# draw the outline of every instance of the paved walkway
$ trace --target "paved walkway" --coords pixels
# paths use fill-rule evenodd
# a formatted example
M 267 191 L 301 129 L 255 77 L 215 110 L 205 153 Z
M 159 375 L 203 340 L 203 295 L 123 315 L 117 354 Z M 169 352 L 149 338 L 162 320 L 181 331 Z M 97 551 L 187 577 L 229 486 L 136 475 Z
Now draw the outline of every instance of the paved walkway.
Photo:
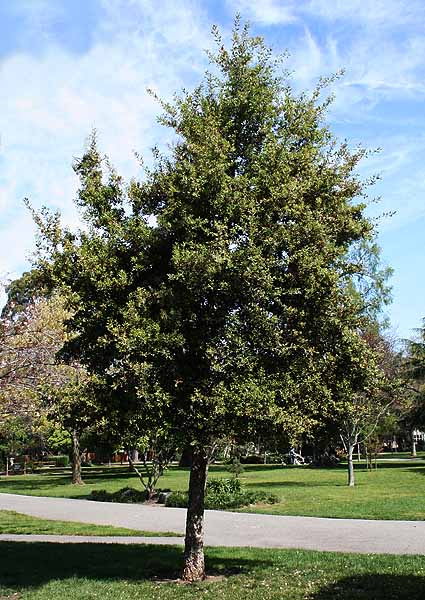
M 205 543 L 211 546 L 245 546 L 271 548 L 298 548 L 316 550 L 366 553 L 425 554 L 425 521 L 383 521 L 264 515 L 248 513 L 236 513 L 207 510 L 205 522 Z M 93 501 L 5 494 L 0 494 L 0 509 L 12 510 L 42 518 L 119 526 L 146 531 L 184 533 L 185 509 L 138 505 L 103 503 Z M 181 538 L 126 538 L 125 543 L 150 543 L 173 544 L 182 542 Z M 78 542 L 84 541 L 95 542 L 102 538 L 82 538 L 78 535 Z M 56 536 L 42 536 L 44 541 L 56 541 Z M 61 541 L 74 541 L 75 536 L 66 536 Z M 10 539 L 19 537 L 5 534 L 0 539 Z M 117 543 L 117 539 L 109 537 L 101 540 Z

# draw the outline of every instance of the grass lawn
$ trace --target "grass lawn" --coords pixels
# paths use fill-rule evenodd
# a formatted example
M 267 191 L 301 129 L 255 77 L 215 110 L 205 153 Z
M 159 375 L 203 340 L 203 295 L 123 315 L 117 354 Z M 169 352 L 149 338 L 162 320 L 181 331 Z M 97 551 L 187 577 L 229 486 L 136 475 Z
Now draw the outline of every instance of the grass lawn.
M 186 585 L 157 581 L 177 577 L 182 558 L 181 549 L 174 547 L 80 544 L 4 543 L 0 543 L 0 598 L 29 600 L 90 600 L 98 598 L 105 600 L 149 600 L 198 599 L 268 600 L 423 600 L 425 585 L 425 557 L 341 554 L 298 551 L 218 548 L 207 550 L 207 569 L 209 574 L 218 576 L 217 580 L 200 584 Z
M 162 533 L 135 530 L 117 527 L 74 522 L 65 522 L 53 520 L 41 519 L 11 511 L 0 511 L 0 534 L 40 534 L 63 535 L 102 536 L 168 536 L 181 536 L 181 534 L 168 532 Z
M 346 469 L 343 465 L 333 468 L 293 467 L 282 467 L 278 465 L 246 465 L 242 480 L 248 488 L 272 492 L 280 498 L 279 504 L 247 508 L 243 511 L 291 515 L 299 515 L 346 518 L 422 520 L 425 516 L 425 461 L 422 453 L 421 460 L 409 461 L 407 453 L 391 460 L 382 460 L 376 471 L 367 472 L 364 463 L 355 464 L 357 487 L 349 489 L 346 485 Z M 124 466 L 86 468 L 83 475 L 86 486 L 71 486 L 69 473 L 29 475 L 23 475 L 0 478 L 0 492 L 18 493 L 30 495 L 83 498 L 94 489 L 105 489 L 115 491 L 128 485 L 138 488 L 139 484 L 137 477 Z M 172 467 L 159 482 L 160 487 L 175 490 L 186 490 L 188 485 L 188 470 Z M 211 465 L 209 477 L 228 477 L 229 473 L 221 465 Z

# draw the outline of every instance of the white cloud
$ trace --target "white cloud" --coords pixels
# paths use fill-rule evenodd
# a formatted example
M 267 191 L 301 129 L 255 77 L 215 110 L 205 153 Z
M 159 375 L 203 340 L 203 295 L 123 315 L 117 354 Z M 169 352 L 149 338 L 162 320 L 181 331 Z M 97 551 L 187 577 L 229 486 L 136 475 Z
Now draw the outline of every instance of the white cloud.
M 372 26 L 395 26 L 399 27 L 404 26 L 408 23 L 416 22 L 418 18 L 419 14 L 425 14 L 423 1 L 419 0 L 309 0 L 306 2 L 300 2 L 296 3 L 300 12 L 332 21 L 344 21 L 348 24 L 357 23 L 368 24 Z
M 243 18 L 247 18 L 258 24 L 267 25 L 276 25 L 289 24 L 309 18 L 322 19 L 329 22 L 343 21 L 348 27 L 360 24 L 364 26 L 381 27 L 402 27 L 408 24 L 415 24 L 421 27 L 420 16 L 425 16 L 425 6 L 422 0 L 264 0 L 257 2 L 250 0 L 227 0 L 228 11 L 233 13 L 240 12 Z
M 291 2 L 280 2 L 277 0 L 263 0 L 260 2 L 249 0 L 227 0 L 227 4 L 230 11 L 234 13 L 240 13 L 243 18 L 247 18 L 256 23 L 264 25 L 278 25 L 287 24 L 295 22 L 297 18 Z
M 172 135 L 155 125 L 160 108 L 153 98 L 147 94 L 146 88 L 153 87 L 161 97 L 168 98 L 190 80 L 198 80 L 205 65 L 204 49 L 209 43 L 209 27 L 205 26 L 202 12 L 189 0 L 176 3 L 164 1 L 160 11 L 154 2 L 103 0 L 104 16 L 96 31 L 92 47 L 85 53 L 73 54 L 51 43 L 46 44 L 43 52 L 34 56 L 24 53 L 7 56 L 0 64 L 0 88 L 7 91 L 0 100 L 0 129 L 2 140 L 0 151 L 0 252 L 3 258 L 0 264 L 0 273 L 20 270 L 25 262 L 25 256 L 32 246 L 33 226 L 21 200 L 27 195 L 36 208 L 44 204 L 61 209 L 65 222 L 75 224 L 78 219 L 72 202 L 78 184 L 71 167 L 73 157 L 81 155 L 85 140 L 93 127 L 98 128 L 101 149 L 108 154 L 121 173 L 126 177 L 136 174 L 138 167 L 132 151 L 149 154 L 152 146 Z M 41 25 L 36 16 L 49 19 L 48 7 L 55 9 L 56 3 L 39 2 L 32 4 L 31 23 Z

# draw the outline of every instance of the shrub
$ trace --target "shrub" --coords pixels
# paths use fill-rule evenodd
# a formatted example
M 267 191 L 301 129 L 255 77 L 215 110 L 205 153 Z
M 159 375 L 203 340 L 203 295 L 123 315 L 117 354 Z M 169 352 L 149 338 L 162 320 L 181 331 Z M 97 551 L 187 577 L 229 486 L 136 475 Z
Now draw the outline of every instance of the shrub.
M 238 479 L 214 479 L 207 483 L 205 498 L 205 508 L 210 509 L 227 509 L 238 508 L 252 504 L 260 503 L 261 502 L 271 504 L 277 503 L 279 500 L 278 496 L 259 491 L 248 491 L 244 489 Z M 166 499 L 166 506 L 186 508 L 188 503 L 188 492 L 174 492 Z
M 237 478 L 242 474 L 243 474 L 245 470 L 239 459 L 239 458 L 236 457 L 232 459 L 232 460 L 228 465 L 226 470 L 233 474 L 234 477 Z
M 70 462 L 69 457 L 68 455 L 59 455 L 55 456 L 50 456 L 49 459 L 50 461 L 54 462 L 56 467 L 68 467 Z
M 114 492 L 109 492 L 105 490 L 93 490 L 87 499 L 103 502 L 128 503 L 144 503 L 147 499 L 147 495 L 146 491 L 141 491 L 130 487 L 126 487 Z
M 188 492 L 172 492 L 167 498 L 165 504 L 168 507 L 187 508 L 188 502 Z
M 242 484 L 238 479 L 232 478 L 222 478 L 218 479 L 212 479 L 207 483 L 206 490 L 206 495 L 210 495 L 213 494 L 217 495 L 222 494 L 232 494 L 236 493 L 241 492 L 242 488 Z

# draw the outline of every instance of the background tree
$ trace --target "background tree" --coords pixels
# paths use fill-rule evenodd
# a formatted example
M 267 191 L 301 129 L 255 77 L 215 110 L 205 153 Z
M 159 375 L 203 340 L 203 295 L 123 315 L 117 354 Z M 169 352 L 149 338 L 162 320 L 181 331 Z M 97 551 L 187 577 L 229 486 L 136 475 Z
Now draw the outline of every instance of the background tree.
M 210 57 L 215 69 L 195 91 L 176 98 L 173 104 L 162 103 L 164 114 L 160 120 L 178 135 L 167 157 L 155 152 L 156 163 L 141 182 L 132 181 L 129 188 L 100 155 L 93 136 L 83 157 L 74 164 L 82 185 L 77 199 L 88 228 L 77 233 L 61 229 L 58 215 L 36 215 L 40 229 L 38 266 L 65 295 L 72 313 L 67 326 L 77 334 L 64 344 L 68 358 L 81 362 L 95 382 L 96 394 L 105 407 L 142 419 L 146 431 L 154 431 L 161 423 L 183 435 L 185 444 L 192 448 L 183 578 L 192 582 L 205 576 L 203 545 L 204 494 L 209 462 L 216 440 L 245 432 L 250 420 L 262 419 L 298 436 L 335 412 L 341 394 L 335 394 L 340 373 L 352 373 L 351 390 L 361 392 L 367 384 L 367 344 L 359 337 L 359 319 L 355 299 L 347 293 L 346 278 L 358 270 L 348 253 L 353 243 L 371 237 L 373 226 L 363 214 L 364 204 L 356 200 L 365 190 L 354 170 L 366 152 L 351 152 L 346 144 L 338 145 L 323 122 L 328 101 L 320 102 L 323 81 L 312 95 L 295 95 L 269 49 L 237 22 L 229 50 L 215 31 L 219 51 Z
M 355 486 L 353 454 L 356 446 L 360 444 L 366 445 L 373 440 L 379 427 L 389 416 L 390 409 L 401 395 L 400 365 L 399 356 L 394 347 L 394 342 L 388 335 L 384 336 L 380 331 L 377 323 L 375 327 L 371 327 L 361 335 L 368 345 L 370 355 L 363 367 L 369 374 L 368 386 L 360 392 L 353 392 L 351 386 L 352 380 L 347 378 L 348 372 L 343 375 L 342 380 L 345 386 L 345 405 L 342 401 L 338 409 L 340 416 L 340 436 L 347 454 L 348 478 L 348 486 Z
M 404 403 L 402 404 L 401 419 L 404 426 L 408 430 L 412 443 L 412 454 L 416 456 L 416 446 L 414 434 L 414 429 L 425 427 L 425 318 L 422 327 L 417 329 L 417 335 L 415 340 L 405 340 L 406 353 L 403 368 L 405 390 Z
M 2 408 L 3 423 L 7 423 L 7 417 L 21 417 L 39 419 L 41 415 L 49 415 L 69 430 L 73 441 L 72 463 L 73 483 L 81 483 L 81 456 L 78 439 L 80 431 L 85 427 L 84 410 L 87 406 L 84 370 L 75 362 L 67 364 L 61 361 L 58 355 L 69 336 L 65 328 L 65 321 L 71 316 L 64 305 L 63 298 L 56 294 L 48 298 L 29 295 L 35 292 L 32 277 L 24 275 L 19 281 L 26 284 L 10 284 L 9 289 L 11 295 L 0 323 L 0 400 Z M 23 289 L 27 290 L 19 296 L 15 292 Z

